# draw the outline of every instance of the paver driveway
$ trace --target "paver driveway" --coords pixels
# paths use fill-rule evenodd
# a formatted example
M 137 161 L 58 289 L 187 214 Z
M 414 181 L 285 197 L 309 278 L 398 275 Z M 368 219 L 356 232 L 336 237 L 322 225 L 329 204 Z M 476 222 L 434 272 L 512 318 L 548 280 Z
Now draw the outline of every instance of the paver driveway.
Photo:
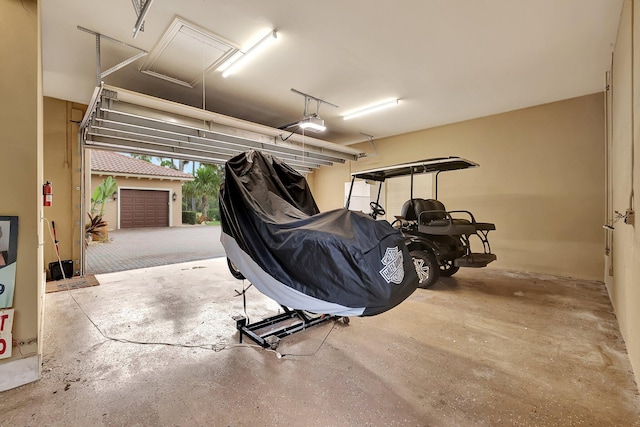
M 90 244 L 86 251 L 86 274 L 99 274 L 172 264 L 226 256 L 220 241 L 221 226 L 192 226 L 128 229 L 115 230 L 109 232 L 110 243 Z

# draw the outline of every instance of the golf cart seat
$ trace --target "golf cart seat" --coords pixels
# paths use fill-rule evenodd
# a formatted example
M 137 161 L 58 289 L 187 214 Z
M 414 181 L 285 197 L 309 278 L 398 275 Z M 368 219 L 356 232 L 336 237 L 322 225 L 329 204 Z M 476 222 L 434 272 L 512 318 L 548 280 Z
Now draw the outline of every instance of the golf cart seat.
M 474 216 L 470 211 L 464 210 L 457 210 L 447 211 L 442 203 L 438 200 L 428 199 L 427 203 L 436 208 L 436 217 L 438 212 L 445 212 L 446 216 L 442 218 L 434 218 L 434 213 L 427 214 L 426 219 L 430 221 L 425 225 L 434 226 L 446 226 L 451 223 L 461 225 L 469 224 L 474 226 L 475 231 L 490 231 L 496 229 L 495 224 L 484 222 L 477 222 Z M 468 215 L 469 219 L 463 218 L 453 218 L 450 214 L 461 214 Z
M 403 204 L 401 211 L 404 217 L 400 220 L 403 227 L 412 228 L 421 234 L 432 236 L 439 239 L 448 237 L 461 240 L 467 252 L 453 261 L 453 265 L 457 267 L 484 267 L 489 263 L 496 260 L 496 256 L 492 253 L 488 239 L 488 233 L 496 228 L 494 223 L 477 223 L 472 213 L 465 210 L 458 210 L 448 211 L 440 201 L 432 199 L 414 199 Z M 475 253 L 471 251 L 470 236 L 476 236 L 481 242 L 483 246 L 483 253 Z M 464 214 L 467 218 L 454 218 L 451 214 Z
M 407 221 L 414 221 L 417 225 L 419 231 L 426 234 L 441 235 L 449 235 L 468 236 L 474 234 L 478 231 L 483 231 L 487 232 L 495 229 L 495 225 L 491 223 L 484 223 L 476 222 L 474 216 L 469 211 L 463 210 L 447 211 L 444 205 L 439 200 L 415 198 L 405 202 L 401 210 L 401 217 Z M 463 218 L 454 218 L 451 214 L 461 214 L 468 215 L 469 219 Z

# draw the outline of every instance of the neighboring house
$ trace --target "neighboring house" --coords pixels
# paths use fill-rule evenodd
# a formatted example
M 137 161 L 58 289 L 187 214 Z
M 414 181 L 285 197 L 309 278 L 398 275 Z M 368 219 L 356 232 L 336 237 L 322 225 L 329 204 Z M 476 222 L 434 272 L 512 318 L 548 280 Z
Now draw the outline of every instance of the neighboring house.
M 96 187 L 108 176 L 113 176 L 116 180 L 118 188 L 113 198 L 105 202 L 105 211 L 103 217 L 107 222 L 110 230 L 124 228 L 177 226 L 182 224 L 182 182 L 191 181 L 195 178 L 189 174 L 117 153 L 99 150 L 89 150 L 91 169 L 91 195 Z

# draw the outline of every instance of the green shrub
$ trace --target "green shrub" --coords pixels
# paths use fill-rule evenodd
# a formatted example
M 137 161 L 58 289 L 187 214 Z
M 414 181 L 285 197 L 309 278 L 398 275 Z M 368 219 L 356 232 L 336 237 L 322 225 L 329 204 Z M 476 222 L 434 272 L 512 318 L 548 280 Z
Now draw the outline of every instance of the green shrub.
M 188 224 L 195 225 L 196 223 L 196 212 L 192 211 L 183 211 L 182 214 L 182 223 L 184 224 Z
M 209 208 L 207 211 L 207 217 L 215 221 L 220 221 L 220 215 L 219 208 L 217 207 L 212 207 L 214 208 Z

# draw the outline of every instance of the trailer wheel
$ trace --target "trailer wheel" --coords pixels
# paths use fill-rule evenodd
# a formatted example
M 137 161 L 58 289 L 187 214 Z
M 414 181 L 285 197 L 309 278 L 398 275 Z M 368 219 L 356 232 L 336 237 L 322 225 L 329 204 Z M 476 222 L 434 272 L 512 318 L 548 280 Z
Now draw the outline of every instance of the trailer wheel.
M 409 252 L 419 279 L 418 287 L 423 288 L 427 288 L 434 284 L 439 279 L 440 271 L 435 255 L 429 252 L 417 250 Z
M 227 257 L 227 261 L 228 267 L 233 277 L 239 280 L 243 280 L 245 279 L 244 275 L 240 272 L 232 261 L 228 258 Z

